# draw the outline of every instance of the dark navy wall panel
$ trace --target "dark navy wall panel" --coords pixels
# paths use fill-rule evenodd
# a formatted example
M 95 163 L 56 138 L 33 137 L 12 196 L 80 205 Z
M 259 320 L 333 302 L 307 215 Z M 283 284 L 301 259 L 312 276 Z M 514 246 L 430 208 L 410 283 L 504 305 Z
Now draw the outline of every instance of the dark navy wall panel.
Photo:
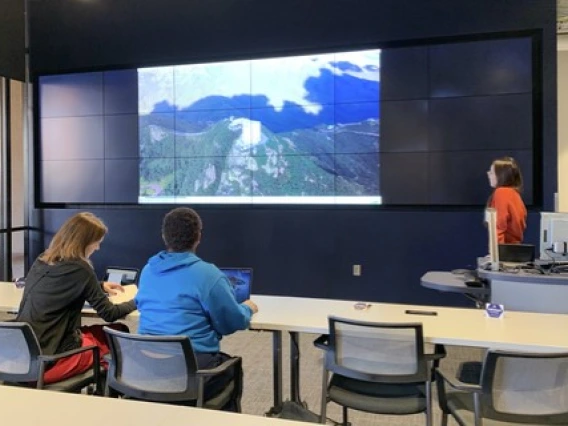
M 100 159 L 92 160 L 57 160 L 44 162 L 40 177 L 41 190 L 44 195 L 44 201 L 49 202 L 101 203 L 105 202 L 104 193 L 104 160 Z
M 429 128 L 429 149 L 434 150 L 471 149 L 471 150 L 526 149 L 531 148 L 533 138 L 531 94 L 510 94 L 512 95 L 488 96 L 437 99 L 430 101 Z M 469 133 L 463 130 L 470 129 Z
M 122 158 L 137 159 L 139 154 L 139 138 L 138 127 L 139 123 L 137 114 L 122 114 L 118 115 L 109 115 L 104 117 L 104 134 L 105 158 L 110 159 L 120 159 Z M 133 192 L 137 195 L 138 188 Z
M 104 143 L 103 120 L 103 116 L 85 116 L 80 117 L 46 118 L 41 120 L 41 130 L 42 144 L 40 154 L 42 161 L 84 159 L 83 160 L 104 159 Z
M 432 97 L 449 97 L 530 92 L 532 88 L 532 81 L 531 70 L 525 67 L 526 58 L 530 57 L 532 48 L 530 38 L 512 40 L 502 40 L 488 44 L 481 41 L 431 47 L 429 55 L 431 84 L 430 89 Z
M 105 203 L 137 203 L 139 173 L 139 159 L 108 159 L 104 161 L 104 199 Z
M 42 118 L 59 117 L 71 117 L 93 115 L 102 115 L 103 111 L 103 74 L 99 73 L 86 73 L 77 75 L 70 78 L 65 75 L 59 75 L 47 76 L 42 79 L 42 84 L 40 88 L 40 97 L 39 113 Z
M 0 76 L 23 81 L 25 78 L 25 32 L 24 9 L 25 2 L 22 0 L 2 0 L 0 3 Z
M 399 40 L 410 40 L 446 36 L 538 28 L 550 18 L 549 29 L 554 29 L 555 2 L 551 0 L 483 1 L 461 1 L 458 6 L 454 0 L 355 0 L 286 0 L 212 0 L 205 2 L 198 0 L 100 0 L 89 2 L 79 2 L 75 0 L 31 0 L 31 29 L 32 69 L 39 73 L 84 69 L 110 66 L 129 66 L 133 64 L 159 64 L 218 58 L 273 54 L 301 49 L 326 49 Z
M 477 257 L 487 253 L 487 241 L 482 212 L 475 210 L 459 212 L 438 211 L 422 212 L 398 211 L 380 212 L 365 210 L 356 211 L 322 210 L 259 210 L 251 211 L 236 209 L 232 210 L 200 210 L 203 223 L 203 240 L 197 252 L 203 259 L 221 266 L 249 266 L 254 268 L 254 292 L 258 294 L 286 295 L 419 304 L 446 304 L 470 306 L 465 298 L 421 288 L 419 283 L 421 275 L 430 270 L 448 270 L 459 267 L 474 267 Z M 97 273 L 101 276 L 105 267 L 111 265 L 142 267 L 150 256 L 163 248 L 160 226 L 162 218 L 168 209 L 107 208 L 90 210 L 104 220 L 109 229 L 101 248 L 92 258 Z M 43 226 L 47 244 L 61 224 L 79 210 L 51 210 L 43 210 Z M 539 220 L 538 213 L 530 213 L 527 241 L 537 243 Z M 359 278 L 352 275 L 352 264 L 362 264 L 362 274 Z
M 427 47 L 405 47 L 407 48 L 385 49 L 381 52 L 381 81 L 389 83 L 381 86 L 381 98 L 383 101 L 392 100 L 408 100 L 423 99 L 427 98 L 429 94 L 428 51 Z
M 106 114 L 134 114 L 138 113 L 138 81 L 137 70 L 133 69 L 131 70 L 115 71 L 103 73 L 104 89 L 104 110 Z
M 538 59 L 532 71 L 543 81 L 533 92 L 538 106 L 534 119 L 542 121 L 542 132 L 534 141 L 543 147 L 535 157 L 537 173 L 542 169 L 544 209 L 551 210 L 557 185 L 555 0 L 480 1 L 430 0 L 335 0 L 287 0 L 216 0 L 205 2 L 194 0 L 135 0 L 84 2 L 66 0 L 32 1 L 32 68 L 36 74 L 72 71 L 270 55 L 296 51 L 321 51 L 347 47 L 487 33 L 533 30 L 542 38 L 533 49 Z M 435 210 L 315 209 L 228 208 L 223 210 L 201 208 L 200 212 L 204 221 L 204 241 L 198 252 L 207 260 L 226 266 L 251 266 L 255 268 L 255 292 L 259 293 L 416 303 L 465 304 L 465 299 L 420 288 L 419 277 L 428 270 L 473 266 L 477 256 L 486 254 L 486 236 L 480 209 Z M 94 209 L 108 224 L 110 233 L 93 259 L 98 273 L 108 264 L 141 266 L 150 255 L 161 248 L 160 221 L 167 208 L 139 207 Z M 34 240 L 32 255 L 37 254 L 64 220 L 76 210 L 69 209 L 48 209 L 36 212 L 33 223 L 47 232 L 48 238 L 44 242 Z M 525 241 L 538 242 L 539 212 L 530 212 Z M 362 264 L 362 277 L 351 276 L 352 264 Z M 389 99 L 407 99 L 407 92 Z M 418 82 L 415 90 L 422 92 L 425 88 Z M 422 61 L 419 54 L 413 60 Z
M 478 211 L 456 214 L 449 212 L 393 212 L 321 210 L 259 210 L 251 211 L 237 209 L 233 210 L 199 210 L 203 220 L 203 239 L 197 253 L 204 259 L 222 266 L 250 266 L 254 268 L 256 293 L 412 303 L 465 303 L 460 299 L 420 289 L 419 280 L 421 275 L 431 269 L 445 269 L 472 264 L 475 260 L 469 254 L 485 255 L 485 230 L 482 223 L 482 213 Z M 107 264 L 142 267 L 150 256 L 163 248 L 160 233 L 161 219 L 168 209 L 154 209 L 140 210 L 133 208 L 109 209 L 90 209 L 104 220 L 110 230 L 100 250 L 92 257 L 97 271 L 101 274 Z M 78 210 L 44 210 L 46 245 L 63 221 Z M 469 227 L 473 222 L 475 227 L 474 238 L 464 238 L 463 228 Z M 359 278 L 352 275 L 352 264 L 362 264 L 362 274 Z
M 444 205 L 451 204 L 466 204 L 474 200 L 476 204 L 484 204 L 487 200 L 489 195 L 487 174 L 493 160 L 505 156 L 513 156 L 518 162 L 523 174 L 525 190 L 523 194 L 523 199 L 527 205 L 532 202 L 532 153 L 528 151 L 510 149 L 501 151 L 479 151 L 441 152 L 429 154 L 429 182 L 430 186 L 438 188 L 438 191 L 430 191 L 432 204 Z M 483 181 L 487 182 L 485 187 L 478 184 Z
M 381 163 L 380 169 L 381 187 L 383 194 L 383 203 L 388 204 L 412 204 L 418 202 L 424 204 L 430 203 L 429 194 L 429 156 L 427 153 L 403 152 L 397 153 L 380 153 Z
M 426 100 L 398 100 L 396 101 L 385 101 L 381 103 L 381 124 L 380 147 L 380 152 L 425 152 L 430 149 L 429 142 L 428 122 L 429 120 L 429 102 Z

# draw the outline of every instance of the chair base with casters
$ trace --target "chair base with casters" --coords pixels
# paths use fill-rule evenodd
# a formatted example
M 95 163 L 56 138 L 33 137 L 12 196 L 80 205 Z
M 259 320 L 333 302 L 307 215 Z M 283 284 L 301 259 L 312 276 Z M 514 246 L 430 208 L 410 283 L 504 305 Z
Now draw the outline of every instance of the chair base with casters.
M 86 346 L 53 355 L 43 355 L 35 334 L 29 324 L 20 322 L 6 322 L 0 324 L 0 339 L 3 343 L 0 347 L 0 384 L 12 386 L 34 387 L 40 389 L 67 392 L 80 392 L 87 387 L 91 393 L 102 394 L 101 368 L 99 360 L 99 348 L 95 346 Z M 93 366 L 85 372 L 77 374 L 69 378 L 48 384 L 44 384 L 44 373 L 50 363 L 87 351 L 93 351 Z
M 342 406 L 343 414 L 343 425 L 348 425 L 348 410 L 352 409 L 377 414 L 406 415 L 425 412 L 427 426 L 432 426 L 431 393 L 432 363 L 438 363 L 445 355 L 444 346 L 437 346 L 434 354 L 424 354 L 424 346 L 421 324 L 389 324 L 373 323 L 330 317 L 329 322 L 330 335 L 320 337 L 314 342 L 315 346 L 325 351 L 324 366 L 322 381 L 322 396 L 320 422 L 325 423 L 327 419 L 327 402 L 334 402 Z
M 111 355 L 105 390 L 105 395 L 109 396 L 116 393 L 130 399 L 194 406 L 212 409 L 222 409 L 232 402 L 236 404 L 235 411 L 240 412 L 240 395 L 242 391 L 242 358 L 232 357 L 216 367 L 205 370 L 200 370 L 188 336 L 156 336 L 125 333 L 105 327 L 104 329 L 109 339 Z M 225 374 L 231 370 L 236 373 L 217 394 L 205 399 L 205 388 L 207 379 Z

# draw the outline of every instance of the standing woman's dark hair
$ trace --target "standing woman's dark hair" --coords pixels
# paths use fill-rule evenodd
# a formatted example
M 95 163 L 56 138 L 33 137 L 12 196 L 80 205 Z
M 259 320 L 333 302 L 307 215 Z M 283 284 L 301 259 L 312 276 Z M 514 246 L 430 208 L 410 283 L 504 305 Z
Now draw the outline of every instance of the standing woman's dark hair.
M 523 182 L 521 171 L 519 166 L 513 157 L 503 157 L 493 161 L 489 171 L 487 172 L 490 185 L 494 190 L 487 202 L 487 206 L 496 209 L 497 215 L 497 227 L 498 243 L 517 244 L 522 242 L 524 231 L 526 228 L 526 219 L 527 213 L 526 208 L 520 194 L 522 190 Z
M 502 157 L 504 158 L 497 159 L 493 161 L 492 165 L 496 178 L 496 187 L 510 187 L 515 189 L 519 192 L 522 192 L 523 180 L 520 168 L 514 158 L 510 157 Z

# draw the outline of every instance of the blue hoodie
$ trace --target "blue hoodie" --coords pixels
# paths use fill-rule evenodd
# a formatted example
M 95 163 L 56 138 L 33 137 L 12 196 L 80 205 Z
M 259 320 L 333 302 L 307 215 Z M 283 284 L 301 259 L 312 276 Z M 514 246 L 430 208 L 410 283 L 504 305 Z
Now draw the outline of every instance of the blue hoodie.
M 154 335 L 188 335 L 196 352 L 211 353 L 220 351 L 220 341 L 223 336 L 248 328 L 253 311 L 246 305 L 237 303 L 231 286 L 227 278 L 215 265 L 205 262 L 192 252 L 169 252 L 163 251 L 149 259 L 141 274 L 136 301 L 140 314 L 139 333 Z

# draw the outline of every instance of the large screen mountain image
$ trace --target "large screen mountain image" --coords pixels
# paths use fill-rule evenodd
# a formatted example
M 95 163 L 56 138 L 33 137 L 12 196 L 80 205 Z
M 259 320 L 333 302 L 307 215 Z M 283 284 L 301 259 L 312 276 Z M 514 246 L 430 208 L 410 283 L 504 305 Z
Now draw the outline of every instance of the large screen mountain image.
M 339 197 L 362 197 L 367 203 L 380 202 L 379 179 L 379 96 L 380 50 L 348 53 L 145 69 L 139 71 L 140 200 L 149 202 L 166 198 L 181 202 L 217 199 L 222 202 L 262 202 L 269 199 L 273 202 L 336 202 Z

